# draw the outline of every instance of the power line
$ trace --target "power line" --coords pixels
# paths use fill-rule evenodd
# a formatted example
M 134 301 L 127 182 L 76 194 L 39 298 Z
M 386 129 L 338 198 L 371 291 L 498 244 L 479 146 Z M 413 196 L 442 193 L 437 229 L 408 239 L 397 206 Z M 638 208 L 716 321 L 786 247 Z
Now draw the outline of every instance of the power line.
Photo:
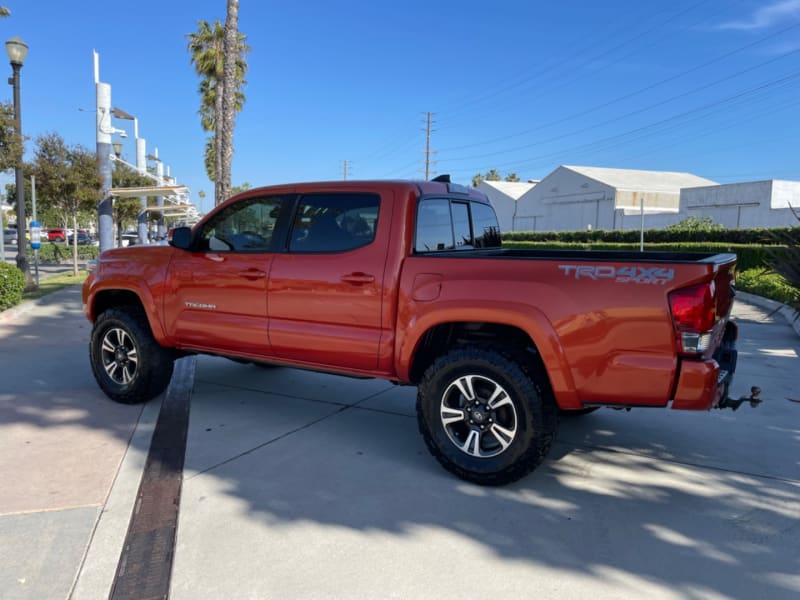
M 517 133 L 459 146 L 442 148 L 441 151 L 459 150 L 477 146 L 481 146 L 507 140 L 525 135 L 587 115 L 645 92 L 722 61 L 736 54 L 761 44 L 800 26 L 799 22 L 753 42 L 739 47 L 689 69 L 603 103 L 567 116 Z M 767 64 L 772 61 L 768 61 L 760 66 Z
M 613 118 L 563 134 L 528 144 L 512 148 L 479 155 L 451 158 L 447 160 L 454 162 L 487 158 L 530 148 L 536 146 L 580 134 L 616 122 L 623 120 L 686 96 L 730 80 L 757 69 L 792 55 L 800 53 L 800 48 L 785 53 L 761 63 L 704 85 L 687 91 L 658 102 Z M 780 79 L 773 82 L 784 81 Z M 753 89 L 762 89 L 758 87 Z

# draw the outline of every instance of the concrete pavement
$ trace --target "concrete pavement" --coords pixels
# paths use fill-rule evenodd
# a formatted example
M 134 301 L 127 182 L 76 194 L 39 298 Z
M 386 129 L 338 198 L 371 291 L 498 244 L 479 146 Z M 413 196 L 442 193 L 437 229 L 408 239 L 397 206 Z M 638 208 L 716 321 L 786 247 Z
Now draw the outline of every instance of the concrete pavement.
M 414 390 L 375 380 L 357 380 L 281 368 L 262 368 L 209 357 L 197 357 L 171 593 L 171 598 L 460 598 L 485 596 L 587 598 L 797 598 L 800 589 L 800 407 L 796 373 L 800 370 L 800 340 L 783 318 L 737 300 L 741 337 L 734 395 L 760 384 L 765 402 L 760 408 L 695 414 L 664 410 L 602 411 L 562 421 L 559 440 L 545 465 L 520 482 L 500 489 L 481 488 L 452 478 L 427 453 L 414 420 Z M 106 598 L 113 580 L 158 409 L 158 400 L 141 407 L 120 406 L 105 399 L 92 378 L 86 354 L 89 327 L 81 315 L 78 287 L 52 295 L 11 319 L 0 319 L 0 533 L 0 595 L 4 598 Z

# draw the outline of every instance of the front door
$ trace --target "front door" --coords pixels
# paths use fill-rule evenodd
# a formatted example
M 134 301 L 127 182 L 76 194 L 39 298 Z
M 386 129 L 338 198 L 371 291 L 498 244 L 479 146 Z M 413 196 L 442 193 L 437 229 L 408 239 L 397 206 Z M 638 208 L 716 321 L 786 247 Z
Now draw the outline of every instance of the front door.
M 165 321 L 173 328 L 167 333 L 174 338 L 178 346 L 214 352 L 256 355 L 269 355 L 267 284 L 275 254 L 274 244 L 280 242 L 273 235 L 281 208 L 292 200 L 290 196 L 246 197 L 213 216 L 195 235 L 192 250 L 177 254 L 170 263 L 167 281 L 169 287 L 165 302 Z

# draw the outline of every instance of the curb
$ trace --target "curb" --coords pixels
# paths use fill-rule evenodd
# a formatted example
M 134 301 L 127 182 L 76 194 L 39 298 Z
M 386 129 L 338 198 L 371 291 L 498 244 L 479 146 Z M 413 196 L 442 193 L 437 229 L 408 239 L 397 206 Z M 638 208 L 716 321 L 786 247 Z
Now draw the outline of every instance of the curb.
M 771 314 L 776 313 L 781 314 L 786 320 L 789 325 L 795 332 L 800 337 L 800 314 L 785 304 L 766 298 L 753 294 L 737 290 L 736 296 L 747 302 L 771 311 Z

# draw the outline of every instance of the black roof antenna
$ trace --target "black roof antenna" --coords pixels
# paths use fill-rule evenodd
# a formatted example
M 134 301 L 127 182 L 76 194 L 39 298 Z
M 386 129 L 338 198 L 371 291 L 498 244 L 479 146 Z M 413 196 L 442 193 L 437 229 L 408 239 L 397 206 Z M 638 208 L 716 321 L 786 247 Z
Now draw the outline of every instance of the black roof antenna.
M 451 183 L 451 179 L 449 174 L 442 174 L 430 180 L 434 182 Z

